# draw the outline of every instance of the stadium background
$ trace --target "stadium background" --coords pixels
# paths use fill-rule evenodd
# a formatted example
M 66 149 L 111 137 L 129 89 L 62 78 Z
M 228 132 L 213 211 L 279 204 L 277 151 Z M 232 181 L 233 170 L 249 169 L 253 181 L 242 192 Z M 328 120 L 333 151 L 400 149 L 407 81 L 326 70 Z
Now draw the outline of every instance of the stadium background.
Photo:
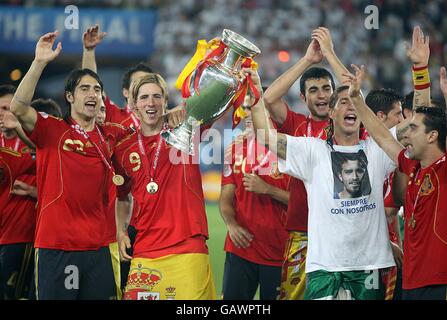
M 63 106 L 63 83 L 68 72 L 81 64 L 82 45 L 81 36 L 86 27 L 98 21 L 109 34 L 97 50 L 98 72 L 104 82 L 108 95 L 121 106 L 125 103 L 121 95 L 121 76 L 128 67 L 141 61 L 148 62 L 154 70 L 162 74 L 169 84 L 170 106 L 178 104 L 181 100 L 180 94 L 173 88 L 176 78 L 193 53 L 198 39 L 211 39 L 220 35 L 224 28 L 231 29 L 245 36 L 261 48 L 262 53 L 256 60 L 260 66 L 259 71 L 264 85 L 268 85 L 277 77 L 302 57 L 307 47 L 312 29 L 322 25 L 330 28 L 336 53 L 346 65 L 353 63 L 366 65 L 370 76 L 365 89 L 391 87 L 403 95 L 412 90 L 411 75 L 404 48 L 404 41 L 411 41 L 411 31 L 414 25 L 419 24 L 426 34 L 430 34 L 431 64 L 432 91 L 435 97 L 439 96 L 439 66 L 447 63 L 447 20 L 442 17 L 447 11 L 447 1 L 389 0 L 374 1 L 370 0 L 187 0 L 178 1 L 168 0 L 1 0 L 0 5 L 0 83 L 18 85 L 33 59 L 35 42 L 41 34 L 54 30 L 58 25 L 63 46 L 62 54 L 46 68 L 36 91 L 36 97 L 53 98 Z M 224 258 L 223 245 L 226 229 L 220 217 L 216 203 L 220 188 L 220 165 L 202 165 L 204 190 L 206 195 L 210 237 L 209 246 L 217 289 L 220 293 Z M 70 15 L 63 12 L 68 5 L 76 5 L 79 11 L 79 29 L 64 30 L 64 19 Z M 379 8 L 379 29 L 365 29 L 366 6 L 373 4 Z M 287 101 L 293 110 L 307 113 L 305 106 L 298 98 L 299 87 L 296 83 L 288 94 Z M 228 113 L 213 126 L 220 131 L 231 126 Z M 220 147 L 224 149 L 230 141 L 225 141 Z

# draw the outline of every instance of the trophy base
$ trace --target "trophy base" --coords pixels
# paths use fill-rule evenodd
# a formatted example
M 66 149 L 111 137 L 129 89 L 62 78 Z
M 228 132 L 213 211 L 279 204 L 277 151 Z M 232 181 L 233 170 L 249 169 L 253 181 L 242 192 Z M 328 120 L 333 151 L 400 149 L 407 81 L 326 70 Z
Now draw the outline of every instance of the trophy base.
M 185 123 L 180 126 L 176 128 L 171 131 L 166 131 L 161 133 L 162 138 L 170 145 L 183 152 L 193 156 L 195 155 L 194 144 L 192 140 L 193 132 L 192 128 L 188 128 Z

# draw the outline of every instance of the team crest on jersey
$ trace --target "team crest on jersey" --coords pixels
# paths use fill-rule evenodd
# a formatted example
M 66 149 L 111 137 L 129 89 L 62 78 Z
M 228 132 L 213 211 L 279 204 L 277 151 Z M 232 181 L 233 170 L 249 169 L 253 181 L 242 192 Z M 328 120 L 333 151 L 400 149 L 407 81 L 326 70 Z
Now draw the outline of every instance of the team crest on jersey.
M 430 174 L 425 174 L 422 184 L 420 188 L 420 194 L 424 196 L 428 195 L 434 191 L 434 187 L 430 177 Z

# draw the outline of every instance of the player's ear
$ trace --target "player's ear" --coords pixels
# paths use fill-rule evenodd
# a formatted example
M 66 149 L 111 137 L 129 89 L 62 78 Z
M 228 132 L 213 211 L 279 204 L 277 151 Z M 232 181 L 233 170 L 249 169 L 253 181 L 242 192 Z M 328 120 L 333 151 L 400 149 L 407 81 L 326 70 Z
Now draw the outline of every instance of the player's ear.
M 69 103 L 73 103 L 74 102 L 74 98 L 72 93 L 68 91 L 66 91 L 65 94 L 66 99 Z

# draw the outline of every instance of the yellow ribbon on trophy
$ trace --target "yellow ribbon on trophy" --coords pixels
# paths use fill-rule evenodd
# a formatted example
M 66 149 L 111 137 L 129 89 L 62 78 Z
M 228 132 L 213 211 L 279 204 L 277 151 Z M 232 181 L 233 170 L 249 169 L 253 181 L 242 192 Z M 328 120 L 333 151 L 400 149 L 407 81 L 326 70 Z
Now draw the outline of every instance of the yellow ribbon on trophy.
M 186 65 L 178 77 L 176 81 L 175 87 L 180 91 L 185 80 L 192 72 L 196 68 L 198 64 L 206 55 L 208 51 L 216 49 L 218 47 L 220 40 L 215 38 L 208 42 L 205 40 L 197 40 L 196 52 Z

